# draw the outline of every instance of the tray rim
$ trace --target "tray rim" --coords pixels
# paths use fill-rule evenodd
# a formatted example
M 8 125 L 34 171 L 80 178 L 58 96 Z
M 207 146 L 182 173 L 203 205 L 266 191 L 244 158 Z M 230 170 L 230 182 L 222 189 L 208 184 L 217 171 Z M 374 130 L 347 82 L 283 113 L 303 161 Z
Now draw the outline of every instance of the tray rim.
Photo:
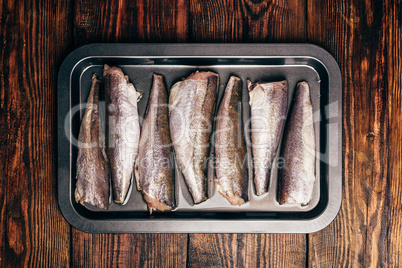
M 246 43 L 228 44 L 182 43 L 178 44 L 170 43 L 148 43 L 144 44 L 128 43 L 113 44 L 109 43 L 95 43 L 82 46 L 72 51 L 64 60 L 59 70 L 58 77 L 57 99 L 69 98 L 68 107 L 70 107 L 71 93 L 71 74 L 81 61 L 93 57 L 120 57 L 124 58 L 149 57 L 216 57 L 239 58 L 243 57 L 280 58 L 308 57 L 319 61 L 324 67 L 328 73 L 329 103 L 333 99 L 337 100 L 341 115 L 335 119 L 328 118 L 329 123 L 336 123 L 339 131 L 338 140 L 339 147 L 337 156 L 338 166 L 334 167 L 328 166 L 328 188 L 333 190 L 328 191 L 328 203 L 320 215 L 314 218 L 293 220 L 281 219 L 247 219 L 242 220 L 234 219 L 160 219 L 156 220 L 140 219 L 97 220 L 85 218 L 77 212 L 71 202 L 70 191 L 64 189 L 70 189 L 70 164 L 71 150 L 68 154 L 63 152 L 66 146 L 66 140 L 64 136 L 64 120 L 59 120 L 61 114 L 64 119 L 66 104 L 57 103 L 57 166 L 57 172 L 58 204 L 64 218 L 74 227 L 84 232 L 97 233 L 310 233 L 319 231 L 329 225 L 335 218 L 340 210 L 342 199 L 342 172 L 343 168 L 342 155 L 342 138 L 343 134 L 342 123 L 343 116 L 342 111 L 342 79 L 339 67 L 332 55 L 322 48 L 314 44 L 300 43 L 250 44 Z M 232 54 L 239 49 L 242 53 Z

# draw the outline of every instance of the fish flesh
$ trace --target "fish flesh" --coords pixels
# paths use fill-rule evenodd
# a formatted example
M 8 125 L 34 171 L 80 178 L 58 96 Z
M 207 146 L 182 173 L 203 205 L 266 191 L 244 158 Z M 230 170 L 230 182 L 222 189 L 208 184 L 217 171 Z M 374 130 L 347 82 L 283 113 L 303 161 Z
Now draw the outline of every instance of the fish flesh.
M 211 72 L 196 72 L 188 77 L 188 78 L 173 85 L 169 99 L 169 106 L 170 126 L 171 136 L 178 165 L 184 177 L 189 190 L 195 203 L 199 203 L 207 199 L 207 181 L 206 176 L 212 126 L 218 89 L 218 74 Z
M 132 184 L 132 175 L 135 160 L 138 154 L 138 146 L 140 135 L 140 130 L 137 106 L 140 94 L 129 81 L 128 76 L 125 76 L 120 68 L 116 67 L 110 67 L 105 64 L 103 73 L 104 79 L 105 94 L 106 110 L 107 154 L 110 164 L 112 181 L 113 195 L 114 202 L 123 204 L 126 201 L 128 192 Z
M 104 134 L 100 129 L 99 106 L 99 94 L 101 82 L 94 73 L 92 80 L 92 85 L 87 102 L 87 106 L 82 120 L 78 138 L 77 176 L 76 188 L 74 194 L 76 202 L 84 205 L 84 202 L 101 209 L 107 209 L 109 205 L 109 193 L 110 189 L 108 164 L 105 149 L 101 144 L 104 140 Z
M 277 151 L 282 133 L 286 115 L 288 103 L 288 83 L 285 79 L 284 81 L 268 83 L 253 83 L 248 80 L 248 87 L 250 100 L 251 114 L 251 135 L 254 171 L 254 181 L 256 194 L 261 195 L 267 192 L 270 175 L 271 166 Z
M 142 191 L 144 198 L 148 205 L 149 211 L 156 210 L 164 211 L 165 210 L 171 210 L 174 206 L 174 175 L 172 151 L 172 144 L 170 134 L 168 116 L 168 95 L 163 76 L 154 74 L 149 102 L 146 111 L 142 127 L 139 145 L 139 153 L 135 167 L 135 173 L 137 184 L 137 188 Z
M 246 148 L 243 131 L 241 107 L 242 93 L 242 82 L 240 78 L 235 76 L 231 76 L 225 90 L 222 102 L 219 107 L 216 122 L 215 136 L 216 172 L 215 182 L 219 193 L 228 200 L 231 205 L 243 205 L 247 200 L 247 184 L 248 178 L 246 164 Z
M 278 186 L 278 200 L 280 204 L 296 204 L 307 205 L 311 199 L 315 178 L 315 140 L 312 105 L 310 99 L 310 90 L 307 82 L 300 82 L 297 86 L 294 103 L 289 120 L 286 124 L 286 132 L 284 138 L 283 152 L 284 166 L 280 171 Z

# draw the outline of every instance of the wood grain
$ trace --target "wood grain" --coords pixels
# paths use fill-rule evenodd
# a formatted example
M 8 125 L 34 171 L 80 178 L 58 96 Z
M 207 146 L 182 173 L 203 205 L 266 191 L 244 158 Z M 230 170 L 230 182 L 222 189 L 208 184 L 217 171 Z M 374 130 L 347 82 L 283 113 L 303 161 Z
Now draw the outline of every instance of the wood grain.
M 136 42 L 138 34 L 137 27 L 137 10 L 136 1 L 123 1 L 125 0 L 107 1 L 80 0 L 74 2 L 74 18 L 73 41 L 75 47 L 78 47 L 88 43 L 103 42 Z
M 187 40 L 188 22 L 188 3 L 184 0 L 173 1 L 165 0 L 140 1 L 118 0 L 120 1 L 113 0 L 107 1 L 81 0 L 75 2 L 74 43 L 77 47 L 87 43 L 104 42 L 182 42 Z
M 121 266 L 262 267 L 291 266 L 336 267 L 340 266 L 373 267 L 379 266 L 402 267 L 402 132 L 402 93 L 401 0 L 374 1 L 342 0 L 298 0 L 294 1 L 274 0 L 177 0 L 130 1 L 126 0 L 24 1 L 0 0 L 0 123 L 0 267 L 40 266 L 44 267 Z M 335 57 L 341 68 L 343 79 L 343 139 L 344 179 L 342 208 L 336 220 L 322 231 L 310 235 L 290 234 L 191 234 L 87 234 L 70 227 L 62 217 L 57 206 L 55 146 L 56 83 L 58 67 L 69 51 L 84 44 L 96 42 L 189 42 L 310 42 L 324 47 Z
M 197 42 L 285 42 L 289 41 L 294 42 L 303 42 L 306 38 L 306 2 L 302 0 L 292 1 L 276 0 L 272 1 L 240 0 L 190 0 L 190 40 Z
M 0 175 L 1 179 L 0 196 L 0 232 L 1 236 L 0 267 L 12 267 L 35 266 L 52 267 L 67 266 L 69 262 L 69 226 L 63 218 L 58 208 L 56 194 L 55 127 L 56 112 L 55 92 L 58 68 L 70 44 L 69 38 L 70 6 L 69 0 L 54 4 L 49 1 L 0 1 L 0 24 L 2 45 L 0 47 L 0 123 Z
M 191 41 L 204 42 L 283 42 L 291 40 L 294 42 L 306 40 L 306 32 L 305 1 L 263 1 L 243 0 L 239 1 L 221 0 L 190 0 L 190 28 L 189 35 Z M 244 234 L 240 235 L 230 234 L 207 235 L 203 234 L 189 234 L 189 266 L 200 267 L 252 267 L 256 266 L 263 267 L 277 266 L 288 267 L 299 267 L 306 265 L 306 235 L 302 234 Z
M 389 169 L 387 178 L 389 191 L 388 196 L 388 205 L 387 222 L 385 227 L 387 231 L 386 243 L 387 253 L 387 265 L 390 267 L 402 267 L 402 223 L 401 219 L 402 207 L 402 114 L 402 41 L 402 8 L 401 1 L 386 1 L 385 8 L 385 27 L 384 31 L 385 37 L 386 62 L 387 96 L 386 104 L 388 119 L 387 125 L 388 131 L 388 155 L 385 156 L 388 161 L 388 167 Z
M 306 260 L 306 235 L 290 234 L 285 235 L 281 234 L 194 234 L 190 236 L 188 255 L 188 265 L 191 267 L 301 267 L 305 266 Z
M 174 1 L 168 0 L 154 0 L 148 1 L 145 0 L 141 1 L 137 1 L 137 12 L 138 38 L 140 42 L 186 42 L 188 38 L 188 1 L 184 0 L 178 0 Z
M 391 221 L 394 233 L 391 237 L 388 224 L 391 215 L 388 207 L 400 208 L 400 184 L 401 128 L 395 128 L 394 121 L 400 122 L 400 100 L 395 100 L 401 91 L 400 78 L 400 42 L 395 41 L 398 35 L 400 40 L 400 4 L 399 8 L 399 26 L 398 23 L 398 13 L 393 11 L 396 6 L 390 5 L 391 1 L 324 1 L 308 0 L 308 17 L 309 41 L 322 46 L 332 52 L 341 67 L 343 79 L 343 93 L 344 168 L 343 204 L 339 215 L 331 225 L 322 231 L 309 236 L 309 265 L 316 267 L 339 266 L 368 267 L 384 267 L 393 262 L 396 255 L 400 260 L 401 246 L 392 242 L 397 234 L 401 237 L 400 220 Z M 389 159 L 392 159 L 398 174 L 394 172 Z M 394 246 L 393 256 L 389 254 L 390 245 Z M 396 137 L 391 143 L 390 137 Z
M 73 229 L 73 246 L 74 252 L 72 255 L 72 266 L 75 267 L 185 267 L 187 256 L 187 234 L 179 234 L 175 235 L 167 234 L 93 234 L 84 233 Z
M 75 6 L 74 35 L 74 46 L 78 47 L 84 44 L 98 42 L 152 42 L 161 41 L 170 42 L 187 40 L 187 3 L 183 0 L 175 1 L 173 6 L 171 1 L 102 1 L 87 0 L 83 1 L 76 1 Z M 71 258 L 73 267 L 114 267 L 118 266 L 125 267 L 185 267 L 187 257 L 187 234 L 87 234 L 72 228 L 72 241 Z

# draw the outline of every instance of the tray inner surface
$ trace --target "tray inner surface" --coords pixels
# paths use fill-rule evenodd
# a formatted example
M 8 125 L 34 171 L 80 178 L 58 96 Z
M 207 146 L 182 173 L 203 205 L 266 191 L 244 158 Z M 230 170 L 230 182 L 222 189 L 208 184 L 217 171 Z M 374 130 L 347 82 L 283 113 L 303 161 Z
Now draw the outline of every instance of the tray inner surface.
M 175 173 L 176 207 L 172 212 L 154 212 L 150 215 L 139 191 L 133 186 L 130 198 L 125 206 L 116 204 L 112 202 L 108 210 L 100 210 L 88 205 L 85 207 L 75 202 L 73 193 L 75 188 L 77 148 L 71 145 L 72 155 L 70 164 L 71 170 L 70 197 L 73 205 L 77 212 L 85 218 L 100 219 L 126 219 L 135 218 L 139 219 L 166 218 L 211 218 L 215 219 L 224 218 L 241 218 L 302 219 L 313 218 L 321 213 L 326 207 L 328 200 L 328 191 L 325 161 L 319 161 L 323 156 L 316 156 L 316 180 L 312 199 L 308 205 L 303 207 L 299 205 L 279 205 L 276 200 L 277 188 L 277 163 L 279 151 L 274 162 L 270 180 L 268 194 L 259 197 L 254 194 L 254 189 L 251 159 L 250 135 L 248 125 L 250 114 L 249 99 L 246 80 L 270 82 L 287 79 L 289 83 L 289 105 L 290 107 L 297 82 L 305 81 L 309 83 L 313 108 L 314 123 L 316 142 L 316 151 L 324 155 L 326 144 L 326 134 L 325 107 L 328 103 L 328 74 L 324 66 L 318 61 L 312 58 L 279 58 L 271 57 L 227 58 L 211 57 L 205 58 L 145 57 L 123 58 L 89 57 L 79 63 L 73 70 L 71 74 L 71 98 L 70 109 L 81 103 L 85 103 L 91 86 L 91 77 L 94 72 L 101 78 L 104 63 L 118 66 L 127 74 L 137 90 L 144 93 L 138 105 L 141 123 L 149 97 L 152 79 L 152 73 L 163 74 L 168 90 L 176 82 L 198 70 L 210 70 L 219 74 L 219 90 L 216 111 L 223 96 L 224 90 L 230 76 L 235 75 L 241 77 L 243 85 L 242 110 L 247 148 L 249 178 L 248 191 L 249 202 L 241 206 L 232 206 L 216 191 L 214 180 L 215 173 L 212 163 L 208 167 L 208 200 L 200 204 L 194 205 L 180 170 L 176 167 Z M 80 123 L 84 110 L 80 110 L 72 119 L 71 130 L 73 137 L 78 137 Z M 101 116 L 105 114 L 101 96 Z M 214 149 L 211 145 L 211 158 L 214 153 Z M 212 145 L 215 140 L 212 135 Z

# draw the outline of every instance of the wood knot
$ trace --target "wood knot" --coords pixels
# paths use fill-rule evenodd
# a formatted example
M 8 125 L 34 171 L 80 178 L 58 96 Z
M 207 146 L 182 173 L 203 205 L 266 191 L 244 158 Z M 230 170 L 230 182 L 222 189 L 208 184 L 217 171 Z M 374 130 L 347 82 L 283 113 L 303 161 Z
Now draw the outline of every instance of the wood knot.
M 375 135 L 373 132 L 369 132 L 368 134 L 367 132 L 367 137 L 370 141 L 374 141 Z

